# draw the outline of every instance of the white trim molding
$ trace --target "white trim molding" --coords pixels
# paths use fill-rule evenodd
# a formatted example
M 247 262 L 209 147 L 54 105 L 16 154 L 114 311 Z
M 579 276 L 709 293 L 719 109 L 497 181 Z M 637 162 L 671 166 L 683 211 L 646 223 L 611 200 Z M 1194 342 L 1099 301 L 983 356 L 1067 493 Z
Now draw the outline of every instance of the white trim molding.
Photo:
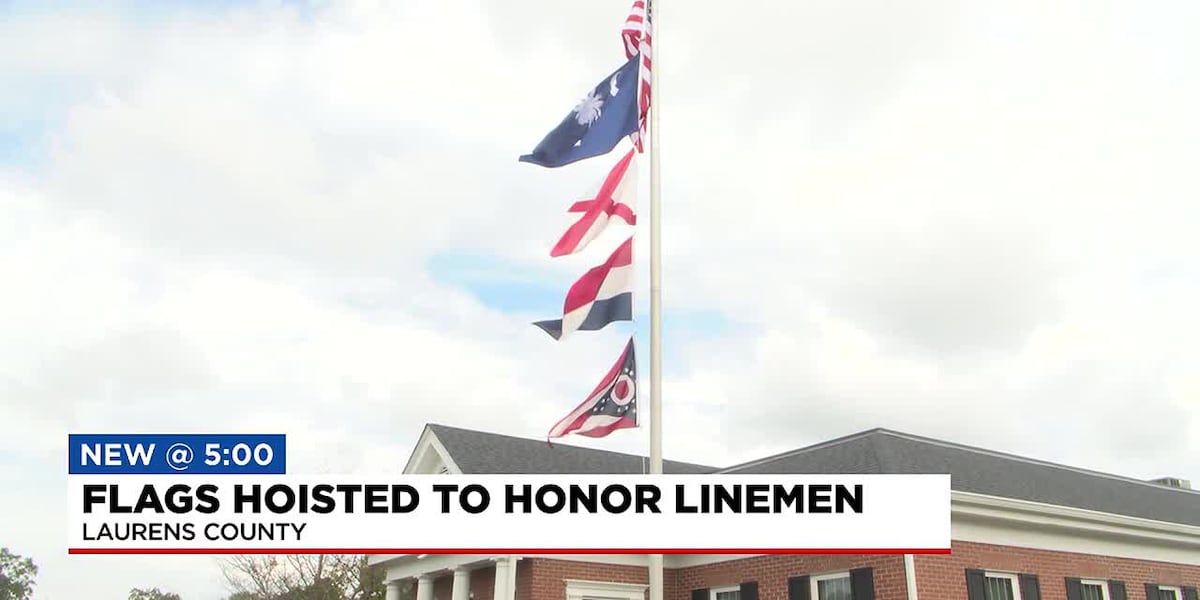
M 690 554 L 688 555 L 668 555 L 664 557 L 664 568 L 687 568 L 757 557 L 764 554 L 724 554 L 716 555 Z
M 985 585 L 986 587 L 986 579 L 1003 579 L 1009 581 L 1013 600 L 1022 600 L 1022 594 L 1019 577 L 1014 573 L 1002 572 L 984 571 Z
M 455 568 L 474 568 L 488 566 L 488 562 L 496 556 L 480 554 L 478 555 L 383 555 L 370 557 L 368 563 L 373 566 L 382 565 L 386 571 L 385 582 L 418 577 L 426 575 L 451 574 Z
M 648 585 L 638 584 L 618 583 L 568 579 L 563 579 L 566 586 L 566 600 L 644 600 Z
M 643 567 L 647 566 L 647 560 L 645 555 L 622 554 L 605 554 L 585 555 L 563 554 L 529 554 L 524 557 L 580 562 Z M 687 555 L 664 555 L 664 568 L 674 569 L 701 566 L 761 556 L 763 554 L 691 554 Z M 400 555 L 389 555 L 395 557 Z
M 916 577 L 915 559 L 913 554 L 905 554 L 903 557 L 907 596 L 907 600 L 918 600 L 918 593 Z
M 1160 596 L 1162 591 L 1166 591 L 1171 592 L 1174 596 L 1176 600 L 1183 600 L 1182 591 L 1180 587 L 1171 585 L 1156 585 L 1156 586 L 1160 593 Z
M 740 598 L 740 586 L 736 585 L 728 586 L 713 587 L 709 588 L 708 593 L 709 600 L 717 600 L 719 593 L 739 593 L 738 597 Z
M 820 600 L 819 587 L 819 582 L 841 579 L 849 580 L 851 576 L 848 570 L 837 571 L 811 575 L 809 580 L 810 592 L 810 598 L 813 600 Z
M 431 428 L 427 426 L 420 437 L 404 469 L 403 474 L 440 474 L 443 466 L 448 474 L 463 474 L 461 470 Z
M 1109 595 L 1109 588 L 1107 580 L 1095 579 L 1087 579 L 1085 578 L 1080 580 L 1080 586 L 1091 586 L 1099 588 L 1101 600 L 1110 600 Z
M 1186 564 L 1194 564 L 1200 552 L 1200 527 L 1151 520 L 1060 506 L 961 492 L 951 492 L 953 540 L 1057 551 Z

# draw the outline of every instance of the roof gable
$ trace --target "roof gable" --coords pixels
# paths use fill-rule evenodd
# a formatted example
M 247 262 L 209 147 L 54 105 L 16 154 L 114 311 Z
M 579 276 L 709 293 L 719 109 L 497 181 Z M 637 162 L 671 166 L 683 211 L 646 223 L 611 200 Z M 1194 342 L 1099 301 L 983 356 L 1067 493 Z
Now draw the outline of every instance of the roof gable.
M 423 431 L 404 469 L 404 474 L 461 474 L 462 470 L 458 466 L 453 458 L 428 425 Z

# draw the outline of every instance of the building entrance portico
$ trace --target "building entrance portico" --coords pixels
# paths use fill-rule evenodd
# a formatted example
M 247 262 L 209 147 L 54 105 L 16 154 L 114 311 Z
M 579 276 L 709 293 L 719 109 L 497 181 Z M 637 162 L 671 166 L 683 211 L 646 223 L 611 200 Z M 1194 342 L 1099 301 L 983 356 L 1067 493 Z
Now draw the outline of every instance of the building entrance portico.
M 399 560 L 388 560 L 385 575 L 387 590 L 386 600 L 400 600 L 405 582 L 415 583 L 415 600 L 514 600 L 516 591 L 516 571 L 520 557 L 512 555 L 409 555 L 393 557 Z M 477 599 L 476 589 L 484 592 Z

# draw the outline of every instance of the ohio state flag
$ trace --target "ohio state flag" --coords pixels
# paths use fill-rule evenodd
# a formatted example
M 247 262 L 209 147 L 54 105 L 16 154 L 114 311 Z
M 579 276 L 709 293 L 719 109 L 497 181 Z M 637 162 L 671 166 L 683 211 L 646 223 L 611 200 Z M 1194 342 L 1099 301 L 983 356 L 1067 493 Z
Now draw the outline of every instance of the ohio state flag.
M 636 366 L 633 336 L 631 337 L 621 356 L 587 399 L 552 427 L 546 438 L 559 438 L 571 433 L 590 437 L 604 437 L 617 429 L 634 428 L 638 427 L 636 400 Z

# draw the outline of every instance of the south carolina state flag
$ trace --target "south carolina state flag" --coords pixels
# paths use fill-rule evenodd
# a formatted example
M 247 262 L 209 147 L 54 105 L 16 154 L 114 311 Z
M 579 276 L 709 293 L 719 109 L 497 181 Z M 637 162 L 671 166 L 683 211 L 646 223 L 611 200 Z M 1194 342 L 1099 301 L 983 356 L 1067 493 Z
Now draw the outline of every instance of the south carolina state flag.
M 572 433 L 589 437 L 603 437 L 618 429 L 638 427 L 636 400 L 637 379 L 634 341 L 631 337 L 621 356 L 584 402 L 579 405 L 551 428 L 546 439 L 561 437 Z
M 634 56 L 622 67 L 608 76 L 583 98 L 566 118 L 539 143 L 532 153 L 520 157 L 520 161 L 536 164 L 545 167 L 559 167 L 581 160 L 608 153 L 625 137 L 637 131 L 639 126 L 638 112 L 639 56 Z

